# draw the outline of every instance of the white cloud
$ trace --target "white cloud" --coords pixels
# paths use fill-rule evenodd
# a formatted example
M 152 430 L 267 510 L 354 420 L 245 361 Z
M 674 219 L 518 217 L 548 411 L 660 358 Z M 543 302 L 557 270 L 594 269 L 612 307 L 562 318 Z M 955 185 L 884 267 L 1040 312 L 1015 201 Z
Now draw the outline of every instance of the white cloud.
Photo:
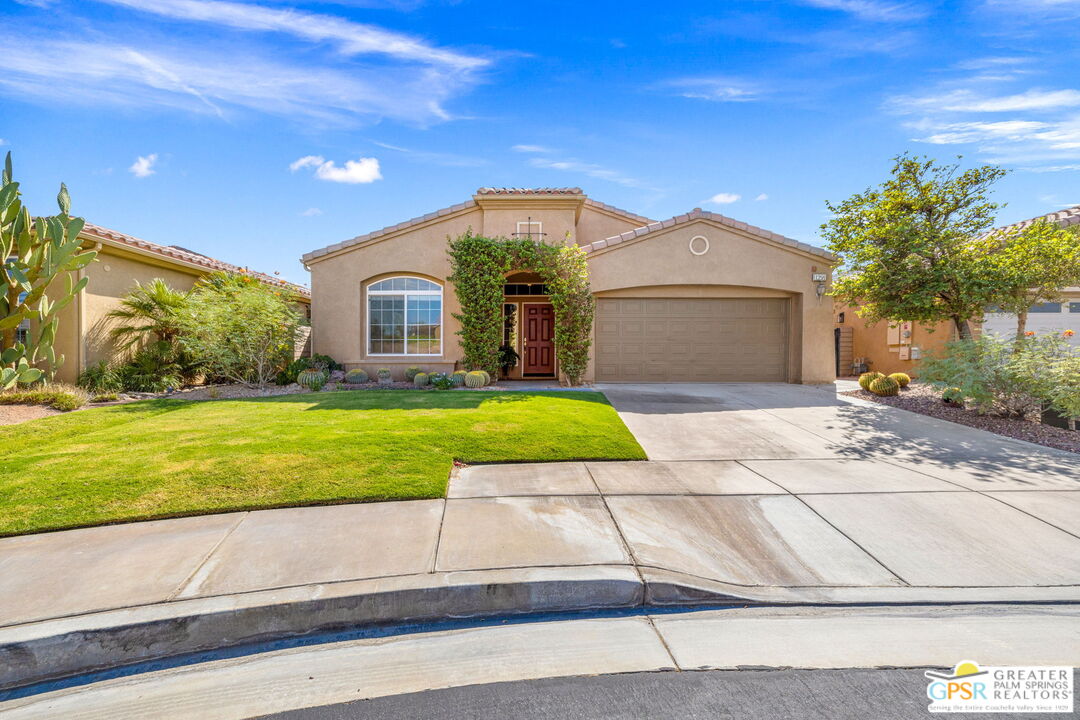
M 755 201 L 765 201 L 769 199 L 769 197 L 766 193 L 762 193 L 755 197 Z
M 313 207 L 305 210 L 300 215 L 304 217 L 309 217 L 320 216 L 324 214 L 320 208 Z
M 974 113 L 991 112 L 1022 112 L 1066 108 L 1080 106 L 1080 91 L 1072 89 L 1050 90 L 1032 89 L 1021 93 L 994 97 L 981 96 L 968 89 L 959 89 L 947 93 L 922 96 L 904 96 L 896 98 L 891 101 L 897 111 L 903 112 L 917 110 L 936 112 L 970 112 Z
M 490 63 L 486 59 L 437 48 L 417 38 L 366 24 L 357 23 L 331 15 L 304 12 L 292 9 L 276 9 L 222 0 L 97 0 L 106 3 L 180 20 L 210 23 L 248 31 L 285 33 L 315 43 L 333 43 L 340 53 L 347 56 L 370 54 L 388 55 L 404 60 L 464 70 L 476 69 Z
M 741 199 L 741 195 L 732 193 L 725 193 L 721 192 L 711 197 L 706 202 L 713 204 L 731 204 L 737 202 Z
M 0 90 L 52 104 L 59 92 L 66 102 L 97 106 L 157 107 L 220 115 L 241 109 L 343 126 L 387 117 L 421 124 L 448 118 L 441 104 L 472 83 L 465 72 L 441 72 L 434 68 L 419 68 L 414 64 L 354 68 L 320 64 L 315 56 L 292 64 L 282 52 L 270 57 L 258 52 L 194 42 L 176 47 L 154 42 L 154 49 L 134 49 L 119 42 L 95 42 L 19 37 L 0 33 L 0 56 L 4 57 L 4 71 L 0 76 Z M 33 53 L 24 52 L 28 41 L 35 48 Z
M 575 159 L 560 159 L 544 157 L 534 157 L 529 161 L 533 167 L 577 173 L 629 187 L 644 188 L 645 184 L 635 178 L 597 164 L 583 162 Z
M 146 156 L 139 156 L 129 168 L 129 170 L 136 178 L 146 178 L 156 173 L 153 167 L 157 162 L 158 156 L 155 152 Z
M 511 147 L 512 150 L 516 152 L 527 153 L 532 153 L 547 154 L 554 151 L 544 146 L 528 144 L 518 144 Z
M 762 89 L 756 84 L 736 78 L 716 77 L 698 77 L 694 78 L 680 78 L 663 83 L 663 86 L 672 89 L 682 97 L 720 102 L 748 102 L 760 100 L 763 93 Z
M 335 162 L 326 160 L 321 156 L 304 156 L 291 163 L 289 167 L 292 172 L 305 168 L 315 168 L 315 178 L 326 181 L 349 184 L 367 184 L 382 179 L 379 162 L 377 158 L 361 158 L 357 160 L 347 160 L 343 167 L 338 167 Z
M 376 141 L 372 141 L 375 145 L 395 152 L 400 153 L 411 160 L 422 163 L 447 167 L 478 167 L 488 165 L 489 161 L 483 158 L 447 153 L 411 149 Z
M 923 19 L 930 14 L 928 9 L 920 4 L 909 2 L 883 2 L 879 0 L 798 0 L 802 4 L 823 9 L 844 12 L 863 20 L 878 22 L 900 22 Z
M 308 167 L 317 167 L 323 164 L 326 160 L 322 156 L 312 155 L 301 157 L 289 165 L 290 171 L 295 172 L 300 169 Z
M 7 140 L 3 138 L 0 138 L 0 146 L 3 146 L 9 144 Z

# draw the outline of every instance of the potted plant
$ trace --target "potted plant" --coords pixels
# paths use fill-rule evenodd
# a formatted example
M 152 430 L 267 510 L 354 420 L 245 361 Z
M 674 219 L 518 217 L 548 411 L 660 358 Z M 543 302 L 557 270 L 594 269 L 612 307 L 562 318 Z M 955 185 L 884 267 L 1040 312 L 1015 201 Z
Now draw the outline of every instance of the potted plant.
M 502 375 L 504 379 L 508 377 L 510 370 L 514 368 L 518 364 L 520 357 L 513 347 L 509 345 L 501 345 L 498 351 L 498 359 L 499 365 L 502 371 Z
M 386 368 L 380 368 L 377 372 L 378 381 L 380 385 L 388 386 L 393 384 L 392 374 L 390 370 Z

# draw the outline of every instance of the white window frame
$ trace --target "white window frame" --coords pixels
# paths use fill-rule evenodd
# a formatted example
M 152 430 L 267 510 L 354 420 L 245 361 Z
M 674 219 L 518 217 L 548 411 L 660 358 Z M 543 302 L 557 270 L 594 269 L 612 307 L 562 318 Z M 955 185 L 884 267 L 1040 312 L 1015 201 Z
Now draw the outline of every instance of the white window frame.
M 516 226 L 517 228 L 516 237 L 530 237 L 534 235 L 538 236 L 541 238 L 544 236 L 543 231 L 543 223 L 540 221 L 517 221 Z M 534 232 L 531 228 L 533 226 L 537 228 Z M 525 231 L 522 230 L 522 226 L 525 226 Z
M 25 345 L 29 342 L 31 328 L 29 318 L 23 319 L 15 329 L 15 343 Z M 20 305 L 23 303 L 28 295 L 25 291 L 19 294 L 17 301 Z M 22 339 L 19 338 L 22 334 Z
M 413 275 L 401 275 L 380 279 L 368 284 L 365 293 L 365 311 L 364 316 L 366 341 L 365 350 L 368 357 L 442 357 L 444 353 L 444 304 L 443 300 L 444 286 L 440 283 L 425 277 Z M 400 353 L 376 353 L 371 351 L 371 317 L 370 300 L 372 296 L 380 297 L 387 296 L 402 296 L 404 300 L 404 309 L 405 315 L 403 344 L 404 352 Z M 432 297 L 438 296 L 440 301 L 439 320 L 440 342 L 440 353 L 408 353 L 409 346 L 408 331 L 408 295 Z M 436 285 L 439 290 L 372 290 L 371 286 L 396 279 L 417 279 Z

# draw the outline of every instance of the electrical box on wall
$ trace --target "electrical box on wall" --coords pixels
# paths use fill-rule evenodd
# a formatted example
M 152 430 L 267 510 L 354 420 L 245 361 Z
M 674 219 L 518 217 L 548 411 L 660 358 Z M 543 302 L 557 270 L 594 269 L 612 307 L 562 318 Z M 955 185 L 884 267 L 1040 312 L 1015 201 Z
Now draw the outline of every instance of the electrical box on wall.
M 910 360 L 917 360 L 921 359 L 921 348 L 917 346 L 912 346 L 910 349 Z
M 899 360 L 910 360 L 910 347 L 905 345 L 899 348 Z

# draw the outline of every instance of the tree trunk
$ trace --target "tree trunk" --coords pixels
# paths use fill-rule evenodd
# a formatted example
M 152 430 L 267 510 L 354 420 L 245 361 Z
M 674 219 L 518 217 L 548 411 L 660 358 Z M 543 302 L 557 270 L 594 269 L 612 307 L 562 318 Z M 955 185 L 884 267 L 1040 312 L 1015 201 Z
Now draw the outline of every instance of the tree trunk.
M 1025 336 L 1028 313 L 1027 309 L 1017 313 L 1016 337 L 1015 338 L 1018 345 L 1024 340 Z
M 958 316 L 953 316 L 954 326 L 957 332 L 959 339 L 972 339 L 972 334 L 970 324 L 968 320 Z

